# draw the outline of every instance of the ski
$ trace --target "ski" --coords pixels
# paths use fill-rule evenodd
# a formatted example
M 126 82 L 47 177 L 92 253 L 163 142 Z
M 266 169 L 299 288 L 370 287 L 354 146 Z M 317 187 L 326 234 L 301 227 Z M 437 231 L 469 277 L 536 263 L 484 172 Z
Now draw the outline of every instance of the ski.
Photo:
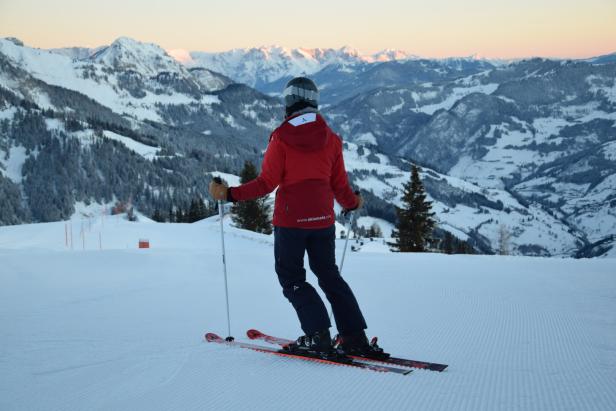
M 412 370 L 407 370 L 383 365 L 369 364 L 358 362 L 352 359 L 346 361 L 342 360 L 325 359 L 318 357 L 313 357 L 287 353 L 277 349 L 253 344 L 234 341 L 228 341 L 213 333 L 208 333 L 204 335 L 207 342 L 212 342 L 226 345 L 236 347 L 248 349 L 259 352 L 271 354 L 284 357 L 293 358 L 309 361 L 341 366 L 346 366 L 375 371 L 380 372 L 391 372 L 403 375 L 409 374 Z
M 386 359 L 377 359 L 350 355 L 351 358 L 358 361 L 364 361 L 377 362 L 381 364 L 387 364 L 413 368 L 442 372 L 448 367 L 448 365 L 408 359 L 395 357 L 390 357 Z M 283 347 L 292 342 L 292 340 L 271 336 L 254 329 L 252 329 L 247 331 L 247 336 L 252 340 L 260 340 Z

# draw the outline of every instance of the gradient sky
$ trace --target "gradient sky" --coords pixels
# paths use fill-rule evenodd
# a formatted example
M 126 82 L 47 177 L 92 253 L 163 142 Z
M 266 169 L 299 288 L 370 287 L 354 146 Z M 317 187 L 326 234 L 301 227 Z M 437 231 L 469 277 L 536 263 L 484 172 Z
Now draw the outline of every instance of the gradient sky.
M 108 44 L 120 36 L 129 36 L 141 41 L 157 43 L 166 49 L 178 49 L 219 51 L 234 48 L 276 44 L 289 47 L 339 47 L 348 45 L 365 53 L 387 48 L 401 49 L 425 57 L 465 56 L 476 54 L 480 56 L 508 58 L 534 56 L 557 57 L 585 57 L 616 52 L 616 0 L 431 0 L 427 1 L 391 0 L 354 1 L 326 0 L 279 1 L 269 0 L 34 0 L 0 0 L 0 37 L 13 36 L 34 47 L 95 46 Z

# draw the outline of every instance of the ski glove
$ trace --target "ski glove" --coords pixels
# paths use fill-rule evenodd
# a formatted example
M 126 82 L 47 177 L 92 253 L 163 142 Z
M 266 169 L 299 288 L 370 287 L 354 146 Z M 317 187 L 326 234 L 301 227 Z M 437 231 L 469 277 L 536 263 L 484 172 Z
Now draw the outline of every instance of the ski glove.
M 221 201 L 226 201 L 228 197 L 228 187 L 225 185 L 221 183 L 217 183 L 216 181 L 212 181 L 209 186 L 209 192 L 212 197 L 216 200 L 218 201 L 223 200 Z
M 356 210 L 362 208 L 364 204 L 364 202 L 363 198 L 360 193 L 356 192 L 357 205 L 354 210 Z
M 364 202 L 363 198 L 358 190 L 357 192 L 356 190 L 355 195 L 357 201 L 357 205 L 353 208 L 344 210 L 344 214 L 348 213 L 349 212 L 354 211 L 359 209 L 363 206 Z

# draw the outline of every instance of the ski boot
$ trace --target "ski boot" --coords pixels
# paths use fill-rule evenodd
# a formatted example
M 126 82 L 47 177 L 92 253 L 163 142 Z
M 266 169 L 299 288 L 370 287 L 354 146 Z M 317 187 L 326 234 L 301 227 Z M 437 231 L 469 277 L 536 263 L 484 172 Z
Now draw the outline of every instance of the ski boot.
M 329 330 L 325 329 L 310 335 L 301 336 L 295 341 L 283 347 L 282 352 L 291 354 L 331 360 L 344 360 L 349 358 L 338 350 L 333 347 Z
M 347 355 L 361 357 L 369 359 L 381 360 L 385 360 L 390 357 L 390 353 L 385 353 L 383 349 L 378 346 L 377 341 L 377 337 L 375 337 L 369 342 L 363 329 L 361 332 L 345 335 L 337 335 L 333 344 L 334 348 L 339 349 Z

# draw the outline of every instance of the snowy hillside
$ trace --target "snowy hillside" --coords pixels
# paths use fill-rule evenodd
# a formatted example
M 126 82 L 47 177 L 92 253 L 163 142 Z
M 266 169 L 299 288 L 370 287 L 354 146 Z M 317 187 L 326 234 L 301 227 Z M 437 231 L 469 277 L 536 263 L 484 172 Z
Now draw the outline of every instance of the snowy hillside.
M 187 104 L 191 103 L 196 106 L 207 106 L 217 102 L 216 96 L 208 95 L 212 90 L 207 89 L 191 75 L 187 69 L 169 56 L 157 45 L 141 43 L 127 38 L 119 38 L 110 46 L 102 49 L 85 60 L 76 60 L 51 52 L 20 46 L 6 39 L 0 39 L 0 53 L 7 57 L 10 62 L 33 77 L 53 86 L 57 86 L 82 93 L 118 114 L 127 114 L 138 120 L 161 121 L 161 106 Z M 4 72 L 0 79 L 0 84 L 8 89 L 21 88 L 22 78 L 16 78 Z M 35 101 L 41 108 L 58 110 L 62 108 L 53 104 L 45 92 L 38 92 Z
M 422 168 L 421 178 L 427 190 L 429 200 L 433 202 L 433 210 L 439 226 L 463 240 L 468 240 L 476 246 L 487 251 L 498 244 L 501 229 L 505 229 L 510 236 L 508 250 L 511 254 L 569 256 L 579 245 L 580 239 L 561 221 L 540 207 L 524 204 L 506 190 L 476 185 L 455 177 L 448 176 L 427 168 Z M 345 161 L 347 169 L 352 174 L 352 182 L 366 192 L 396 206 L 402 206 L 401 200 L 404 183 L 410 181 L 410 171 L 404 171 L 392 163 L 388 157 L 374 152 L 369 148 L 346 142 Z M 384 233 L 389 230 L 388 224 L 378 223 Z
M 120 37 L 111 45 L 82 60 L 29 47 L 15 39 L 0 39 L 0 203 L 0 224 L 54 221 L 69 217 L 78 201 L 104 203 L 115 200 L 134 203 L 151 216 L 155 209 L 166 210 L 172 207 L 184 207 L 194 198 L 205 194 L 208 181 L 203 178 L 203 170 L 224 169 L 236 172 L 246 159 L 257 162 L 273 127 L 277 125 L 282 114 L 279 101 L 266 96 L 247 86 L 236 84 L 226 77 L 203 68 L 188 69 L 170 57 L 158 46 Z
M 103 48 L 90 56 L 91 60 L 123 70 L 131 70 L 149 77 L 154 76 L 162 72 L 172 73 L 182 75 L 187 75 L 182 66 L 178 65 L 176 60 L 169 56 L 160 46 L 153 44 L 142 43 L 130 38 L 124 37 L 120 37 L 113 42 L 110 46 Z
M 616 231 L 616 179 L 616 163 L 613 158 L 613 146 L 616 140 L 616 100 L 613 95 L 616 82 L 616 65 L 612 63 L 597 65 L 580 62 L 532 59 L 444 82 L 421 82 L 376 88 L 348 99 L 328 109 L 333 126 L 352 142 L 391 160 L 400 157 L 425 166 L 475 189 L 470 191 L 489 193 L 485 198 L 504 204 L 516 204 L 513 208 L 521 211 L 520 219 L 511 218 L 509 206 L 497 207 L 500 217 L 492 216 L 476 221 L 481 224 L 488 219 L 492 228 L 477 226 L 495 233 L 495 225 L 509 226 L 514 236 L 525 236 L 522 254 L 574 254 L 573 250 L 587 247 L 596 242 L 614 245 L 613 235 Z M 475 205 L 468 210 L 475 216 L 491 209 Z M 460 216 L 453 224 L 461 227 L 474 219 Z M 540 234 L 530 237 L 520 234 L 526 227 Z M 446 195 L 446 202 L 456 206 L 455 196 Z M 427 183 L 428 192 L 435 198 L 444 190 L 432 191 Z M 372 163 L 380 163 L 379 157 L 372 155 Z M 383 182 L 382 173 L 371 177 Z
M 348 253 L 343 273 L 353 288 L 364 311 L 371 335 L 379 335 L 382 346 L 398 355 L 450 364 L 444 373 L 416 370 L 406 377 L 304 362 L 209 344 L 201 340 L 206 330 L 225 335 L 226 323 L 217 218 L 194 224 L 129 223 L 121 219 L 97 216 L 91 219 L 73 218 L 74 251 L 65 247 L 65 222 L 0 228 L 0 387 L 0 409 L 124 410 L 291 409 L 552 410 L 613 410 L 616 406 L 616 324 L 611 320 L 616 309 L 616 259 L 584 260 L 426 254 Z M 245 340 L 244 331 L 252 326 L 285 337 L 296 337 L 300 332 L 294 313 L 282 295 L 274 273 L 272 238 L 227 227 L 227 243 L 232 331 L 237 340 Z M 150 239 L 150 250 L 136 249 L 138 239 Z M 87 251 L 82 251 L 81 224 Z

